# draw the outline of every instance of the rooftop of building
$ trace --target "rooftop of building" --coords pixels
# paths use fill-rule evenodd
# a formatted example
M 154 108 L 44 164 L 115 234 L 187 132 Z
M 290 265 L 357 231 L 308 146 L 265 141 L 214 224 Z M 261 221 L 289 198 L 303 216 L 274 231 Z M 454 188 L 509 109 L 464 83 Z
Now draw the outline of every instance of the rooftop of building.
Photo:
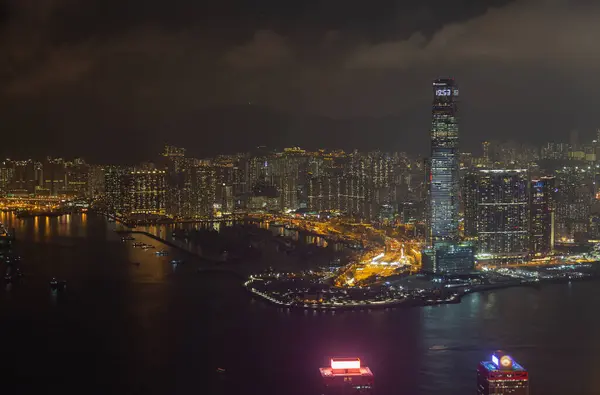
M 495 364 L 491 361 L 482 361 L 481 364 L 485 369 L 491 372 L 502 371 L 500 372 L 519 371 L 524 372 L 527 370 L 515 361 L 513 359 L 512 361 L 512 367 L 509 369 L 501 369 Z

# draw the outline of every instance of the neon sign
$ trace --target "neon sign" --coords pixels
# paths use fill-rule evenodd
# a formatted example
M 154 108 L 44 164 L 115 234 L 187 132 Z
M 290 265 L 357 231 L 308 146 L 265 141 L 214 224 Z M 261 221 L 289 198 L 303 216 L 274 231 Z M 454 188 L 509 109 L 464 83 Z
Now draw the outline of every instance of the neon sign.
M 332 359 L 331 360 L 331 368 L 334 369 L 360 369 L 361 365 L 360 364 L 360 359 L 356 358 L 345 359 L 339 358 L 334 358 Z
M 505 368 L 509 368 L 512 367 L 512 359 L 508 356 L 504 355 L 506 356 L 502 356 L 500 360 L 500 364 Z
M 495 365 L 498 367 L 499 365 L 499 361 L 496 355 L 492 355 L 492 361 L 494 364 Z

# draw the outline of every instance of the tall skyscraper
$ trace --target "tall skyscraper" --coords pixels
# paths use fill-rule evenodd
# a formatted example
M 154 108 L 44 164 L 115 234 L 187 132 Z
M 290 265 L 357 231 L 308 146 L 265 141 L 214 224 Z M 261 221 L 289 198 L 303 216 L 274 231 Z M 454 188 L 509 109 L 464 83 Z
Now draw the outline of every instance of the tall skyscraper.
M 459 166 L 458 137 L 458 99 L 459 91 L 454 79 L 437 79 L 433 84 L 432 124 L 431 129 L 431 155 L 428 164 L 428 215 L 427 234 L 428 248 L 424 251 L 423 262 L 423 270 L 438 273 L 454 273 L 467 272 L 473 269 L 474 263 L 472 246 L 465 244 L 459 245 L 459 199 L 460 189 Z
M 477 213 L 478 177 L 477 171 L 467 171 L 463 173 L 462 182 L 461 202 L 464 215 L 464 236 L 467 238 L 472 238 L 477 236 Z
M 429 244 L 435 247 L 437 242 L 458 242 L 459 202 L 459 169 L 458 146 L 458 88 L 453 79 L 439 79 L 433 82 L 433 91 L 434 95 L 432 110 L 431 145 L 431 153 L 429 167 Z
M 104 169 L 104 186 L 105 192 L 104 197 L 107 211 L 112 214 L 123 215 L 129 214 L 131 204 L 130 203 L 127 176 L 131 171 L 131 169 L 120 166 L 106 166 Z
M 555 177 L 542 177 L 539 179 L 531 181 L 529 196 L 530 202 L 530 252 L 534 254 L 540 254 L 544 255 L 549 253 L 553 250 L 554 244 L 554 207 Z
M 584 241 L 588 237 L 591 205 L 593 198 L 593 173 L 582 168 L 576 167 L 564 167 L 556 171 L 556 186 L 557 190 L 556 199 L 556 234 L 562 240 L 573 240 Z
M 529 387 L 528 372 L 510 356 L 501 351 L 496 351 L 492 356 L 491 361 L 482 361 L 479 365 L 477 372 L 477 395 L 502 395 L 506 394 L 517 395 L 529 395 Z
M 478 177 L 477 217 L 478 252 L 480 260 L 486 260 L 493 264 L 508 263 L 524 260 L 529 254 L 529 212 L 528 179 L 526 170 L 519 169 L 513 170 L 495 169 L 497 170 L 480 170 Z

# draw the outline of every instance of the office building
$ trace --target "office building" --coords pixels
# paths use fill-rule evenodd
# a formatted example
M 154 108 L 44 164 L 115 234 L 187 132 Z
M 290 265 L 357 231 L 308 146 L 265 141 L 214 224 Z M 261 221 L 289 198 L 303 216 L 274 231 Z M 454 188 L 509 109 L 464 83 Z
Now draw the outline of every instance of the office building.
M 477 395 L 529 395 L 529 381 L 528 372 L 511 357 L 502 351 L 496 351 L 492 356 L 491 361 L 482 361 L 477 370 Z
M 434 99 L 432 108 L 431 153 L 429 165 L 429 241 L 431 245 L 435 246 L 436 242 L 447 241 L 453 242 L 458 240 L 459 188 L 458 128 L 458 89 L 453 79 L 443 79 L 434 81 L 433 86 Z
M 474 262 L 475 258 L 474 249 L 474 245 L 470 242 L 438 242 L 434 247 L 430 247 L 425 249 L 422 256 L 423 262 L 423 269 L 428 272 L 450 274 L 464 274 L 474 271 Z
M 554 207 L 555 181 L 555 177 L 541 177 L 540 179 L 532 180 L 530 184 L 529 198 L 530 204 L 530 253 L 537 255 L 546 255 L 552 252 L 554 245 Z
M 438 273 L 454 273 L 472 270 L 474 265 L 472 249 L 467 246 L 458 246 L 459 239 L 459 199 L 460 189 L 459 166 L 458 137 L 458 99 L 459 91 L 454 79 L 439 79 L 433 82 L 433 94 L 431 140 L 431 152 L 427 170 L 428 196 L 427 237 L 428 246 L 423 257 L 423 270 Z M 470 255 L 472 261 L 468 261 Z
M 373 374 L 369 368 L 365 366 L 361 366 L 361 362 L 359 358 L 331 358 L 329 367 L 324 367 L 319 369 L 321 374 L 324 395 L 339 395 L 362 394 L 367 395 L 373 393 L 374 379 Z
M 498 169 L 494 170 L 480 170 L 478 176 L 477 227 L 478 260 L 495 264 L 514 263 L 525 260 L 529 254 L 529 224 L 530 216 L 529 212 L 528 179 L 526 170 L 518 169 L 513 170 Z

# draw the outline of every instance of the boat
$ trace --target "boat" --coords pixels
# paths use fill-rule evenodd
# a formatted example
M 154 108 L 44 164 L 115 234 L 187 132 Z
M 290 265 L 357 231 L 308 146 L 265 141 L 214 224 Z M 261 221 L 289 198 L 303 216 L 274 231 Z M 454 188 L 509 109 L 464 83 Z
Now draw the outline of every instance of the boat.
M 122 241 L 135 240 L 135 238 L 131 236 L 123 236 L 121 239 Z
M 66 282 L 67 281 L 63 280 L 58 281 L 56 278 L 52 278 L 52 279 L 50 282 L 50 286 L 51 290 L 55 291 L 64 290 L 66 289 Z
M 447 350 L 448 348 L 447 346 L 443 345 L 435 345 L 431 347 L 430 346 L 430 350 L 435 351 L 440 351 Z
M 131 245 L 134 247 L 145 247 L 145 244 L 140 242 L 136 242 Z
M 226 372 L 227 371 L 223 368 L 218 368 L 217 367 L 216 372 L 222 374 Z
M 158 256 L 166 256 L 170 253 L 166 250 L 159 250 L 161 251 L 157 251 L 154 253 Z
M 173 259 L 170 263 L 175 265 L 182 264 L 185 262 L 182 260 Z
M 4 277 L 4 281 L 7 283 L 11 283 L 12 281 L 12 277 L 11 275 L 7 275 Z
M 153 249 L 156 247 L 154 246 L 149 244 L 145 244 L 141 247 L 144 249 Z

